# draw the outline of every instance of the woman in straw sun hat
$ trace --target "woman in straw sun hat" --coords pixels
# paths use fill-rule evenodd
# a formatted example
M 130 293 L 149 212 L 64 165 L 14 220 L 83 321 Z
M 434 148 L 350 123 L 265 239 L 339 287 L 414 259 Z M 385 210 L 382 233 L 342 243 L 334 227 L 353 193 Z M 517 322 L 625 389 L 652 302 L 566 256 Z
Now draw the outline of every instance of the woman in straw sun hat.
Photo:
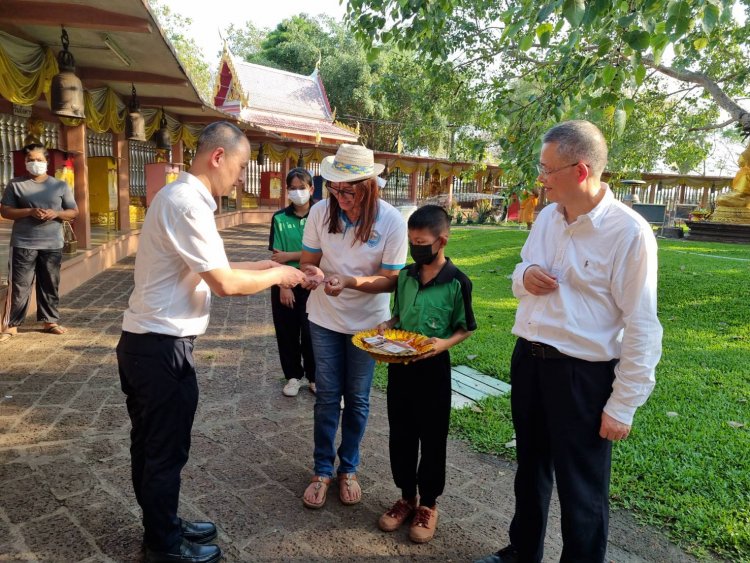
M 300 266 L 308 278 L 307 286 L 313 289 L 307 304 L 316 368 L 317 392 L 314 413 L 314 477 L 304 493 L 303 504 L 310 508 L 320 508 L 325 504 L 328 487 L 336 472 L 341 502 L 348 506 L 361 501 L 361 490 L 356 477 L 359 460 L 359 447 L 369 415 L 369 396 L 374 370 L 374 359 L 351 343 L 351 336 L 390 318 L 388 293 L 393 290 L 400 270 L 405 264 L 407 248 L 407 227 L 399 211 L 380 198 L 376 177 L 385 167 L 374 162 L 373 152 L 362 146 L 342 144 L 334 156 L 326 157 L 321 164 L 321 174 L 325 180 L 329 197 L 312 206 L 305 226 Z M 345 404 L 341 417 L 342 436 L 338 451 L 335 446 L 342 396 Z M 339 461 L 335 469 L 337 452 Z

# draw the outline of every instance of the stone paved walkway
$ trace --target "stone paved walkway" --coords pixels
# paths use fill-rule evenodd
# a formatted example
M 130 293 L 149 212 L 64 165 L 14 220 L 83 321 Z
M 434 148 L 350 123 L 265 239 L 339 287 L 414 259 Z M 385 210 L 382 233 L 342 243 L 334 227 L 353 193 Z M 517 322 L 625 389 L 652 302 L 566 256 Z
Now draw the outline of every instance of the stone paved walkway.
M 268 293 L 245 298 L 214 299 L 209 332 L 197 340 L 196 355 L 201 393 L 190 460 L 183 473 L 181 512 L 183 517 L 215 520 L 220 528 L 219 540 L 228 561 L 378 561 L 471 561 L 504 545 L 513 505 L 513 463 L 473 452 L 463 441 L 450 441 L 447 493 L 439 500 L 440 522 L 435 541 L 421 546 L 410 543 L 404 531 L 384 535 L 376 527 L 377 518 L 397 497 L 388 466 L 385 394 L 373 390 L 370 423 L 363 443 L 360 476 L 365 498 L 359 506 L 344 507 L 333 491 L 324 510 L 304 510 L 299 497 L 311 475 L 313 395 L 303 389 L 297 398 L 283 398 Z M 120 330 L 121 316 L 132 289 L 132 257 L 103 273 L 62 299 L 64 321 L 72 330 L 62 337 L 37 333 L 32 322 L 14 341 L 0 347 L 0 561 L 105 562 L 141 561 L 139 512 L 129 482 L 129 422 L 119 384 L 114 350 Z M 613 513 L 609 558 L 617 563 L 693 561 L 657 532 L 637 525 L 626 512 Z M 244 260 L 266 257 L 266 229 L 246 226 L 223 232 L 231 259 Z M 553 505 L 545 561 L 557 561 L 561 548 L 557 506 Z

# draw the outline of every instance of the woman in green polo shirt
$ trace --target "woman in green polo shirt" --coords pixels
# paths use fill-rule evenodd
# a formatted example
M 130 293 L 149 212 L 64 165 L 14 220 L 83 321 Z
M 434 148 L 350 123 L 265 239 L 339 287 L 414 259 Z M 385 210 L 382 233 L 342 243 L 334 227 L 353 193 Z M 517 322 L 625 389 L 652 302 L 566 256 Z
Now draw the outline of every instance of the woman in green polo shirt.
M 282 370 L 287 381 L 282 391 L 285 396 L 296 396 L 300 388 L 300 380 L 304 377 L 308 379 L 310 392 L 315 393 L 315 365 L 306 310 L 307 301 L 310 291 L 299 285 L 290 289 L 273 286 L 271 291 L 272 301 L 272 313 Z M 291 204 L 275 213 L 272 220 L 269 242 L 269 248 L 273 253 L 272 260 L 298 268 L 302 247 L 302 237 L 310 206 L 310 200 L 313 190 L 313 182 L 310 173 L 303 168 L 293 168 L 286 177 L 287 191 Z

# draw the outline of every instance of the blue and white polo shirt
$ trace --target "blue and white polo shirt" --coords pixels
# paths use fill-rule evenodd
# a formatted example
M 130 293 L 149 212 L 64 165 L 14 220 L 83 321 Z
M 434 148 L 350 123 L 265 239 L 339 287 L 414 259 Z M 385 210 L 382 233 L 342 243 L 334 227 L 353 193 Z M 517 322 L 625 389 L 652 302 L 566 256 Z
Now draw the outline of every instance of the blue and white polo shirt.
M 315 204 L 310 210 L 303 236 L 303 250 L 313 253 L 322 253 L 320 267 L 326 275 L 339 274 L 351 276 L 370 276 L 376 274 L 380 269 L 399 270 L 405 266 L 408 247 L 407 226 L 400 212 L 385 201 L 379 200 L 379 208 L 370 239 L 364 244 L 355 240 L 355 227 L 342 212 L 341 216 L 344 226 L 343 233 L 332 234 L 327 231 L 328 199 Z M 311 322 L 333 331 L 350 334 L 369 329 L 390 318 L 389 304 L 390 298 L 388 293 L 370 294 L 346 288 L 338 297 L 327 296 L 322 286 L 311 292 L 307 305 L 307 311 Z

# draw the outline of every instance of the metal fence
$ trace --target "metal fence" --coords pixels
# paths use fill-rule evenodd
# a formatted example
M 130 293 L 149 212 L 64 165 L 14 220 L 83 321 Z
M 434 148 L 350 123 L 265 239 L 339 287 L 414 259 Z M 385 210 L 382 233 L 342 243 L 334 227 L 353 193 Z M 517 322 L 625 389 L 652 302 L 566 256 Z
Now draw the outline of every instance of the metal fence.
M 146 142 L 134 141 L 129 141 L 129 167 L 130 181 L 129 188 L 131 197 L 146 197 L 146 181 L 145 164 L 156 162 L 157 149 L 155 143 L 151 141 Z
M 112 134 L 108 132 L 100 133 L 96 133 L 92 131 L 87 131 L 87 157 L 113 157 L 114 155 L 113 139 Z
M 23 148 L 23 141 L 28 133 L 27 124 L 29 119 L 8 114 L 0 114 L 0 194 L 7 184 L 18 172 L 13 170 L 13 152 Z M 59 140 L 60 128 L 58 123 L 45 122 L 40 141 L 49 148 L 56 149 L 61 145 Z

